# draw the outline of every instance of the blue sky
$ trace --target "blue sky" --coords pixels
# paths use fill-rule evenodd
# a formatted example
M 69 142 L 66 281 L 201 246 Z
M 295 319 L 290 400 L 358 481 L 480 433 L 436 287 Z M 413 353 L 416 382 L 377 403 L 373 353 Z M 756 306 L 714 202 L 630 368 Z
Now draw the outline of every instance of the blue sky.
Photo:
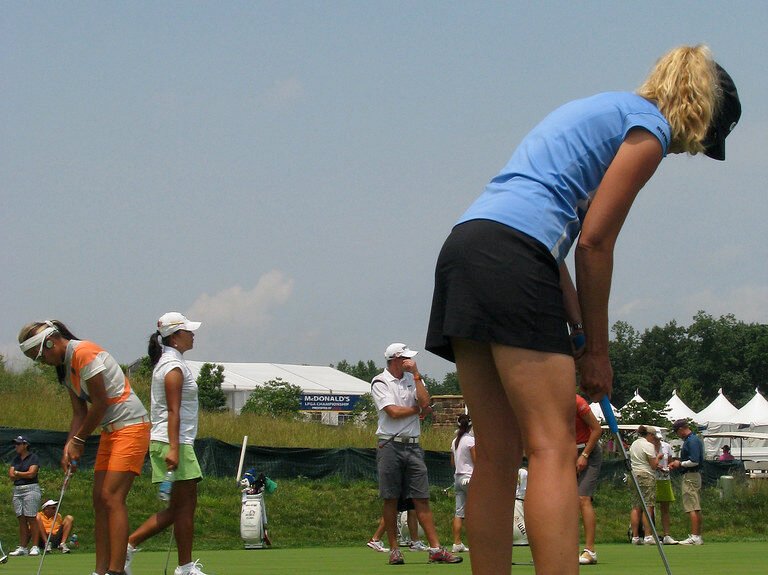
M 707 43 L 737 83 L 744 109 L 742 121 L 728 141 L 727 162 L 670 155 L 638 198 L 618 242 L 610 315 L 642 329 L 674 319 L 686 326 L 699 308 L 717 316 L 731 312 L 744 321 L 768 323 L 766 144 L 768 129 L 768 76 L 764 73 L 768 3 L 760 2 L 346 2 L 5 2 L 0 17 L 0 227 L 4 243 L 0 258 L 0 354 L 17 358 L 16 334 L 23 323 L 52 317 L 63 320 L 80 337 L 98 342 L 125 364 L 143 355 L 156 320 L 164 311 L 179 310 L 204 323 L 189 357 L 197 360 L 320 364 L 373 359 L 382 364 L 385 346 L 395 340 L 423 349 L 435 258 L 453 223 L 506 161 L 524 134 L 554 107 L 568 100 L 607 90 L 634 90 L 660 54 L 679 44 Z M 440 378 L 452 365 L 425 352 L 417 357 L 421 370 Z

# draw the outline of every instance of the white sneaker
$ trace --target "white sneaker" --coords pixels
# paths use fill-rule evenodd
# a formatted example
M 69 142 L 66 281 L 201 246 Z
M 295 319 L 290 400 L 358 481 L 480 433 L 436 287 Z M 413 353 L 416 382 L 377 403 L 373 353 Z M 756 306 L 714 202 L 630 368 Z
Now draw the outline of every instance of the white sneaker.
M 29 553 L 30 556 L 39 556 L 41 552 L 39 547 L 35 545 L 30 548 Z
M 384 547 L 382 542 L 379 540 L 370 539 L 366 545 L 370 548 L 378 552 L 388 552 L 389 550 L 388 548 Z
M 642 538 L 633 536 L 631 542 L 634 545 L 641 545 L 643 541 Z
M 126 558 L 124 566 L 124 571 L 125 575 L 132 575 L 131 564 L 134 554 L 138 552 L 141 549 L 133 547 L 130 543 L 127 545 Z
M 679 542 L 667 534 L 663 539 L 662 542 L 665 545 L 677 545 Z
M 421 541 L 417 539 L 417 541 L 411 543 L 409 548 L 411 552 L 428 551 L 429 547 Z
M 9 556 L 24 556 L 29 554 L 29 552 L 26 547 L 19 546 L 13 551 L 9 553 Z
M 70 548 L 65 544 L 67 543 L 62 543 L 59 545 L 59 549 L 63 554 L 67 554 L 71 552 Z
M 579 564 L 584 565 L 597 564 L 597 553 L 585 548 L 582 553 L 579 557 Z
M 462 543 L 458 543 L 460 544 L 453 544 L 451 552 L 454 553 L 469 552 L 469 548 Z
M 648 545 L 655 545 L 656 541 L 652 535 L 647 535 L 649 536 L 645 536 L 643 540 L 643 544 Z
M 174 575 L 206 575 L 202 570 L 203 565 L 197 559 L 194 563 L 190 563 L 184 566 L 179 566 L 174 570 Z
M 48 553 L 52 552 L 52 547 L 50 542 L 47 542 L 46 545 L 45 549 L 46 553 Z
M 700 535 L 694 535 L 692 534 L 687 538 L 678 542 L 681 545 L 703 545 L 703 540 Z

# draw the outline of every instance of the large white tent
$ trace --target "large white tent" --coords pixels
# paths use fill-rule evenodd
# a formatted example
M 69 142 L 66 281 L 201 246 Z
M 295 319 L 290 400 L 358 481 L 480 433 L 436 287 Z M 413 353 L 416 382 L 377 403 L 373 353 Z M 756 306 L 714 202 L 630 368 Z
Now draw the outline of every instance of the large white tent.
M 667 414 L 668 419 L 673 422 L 679 419 L 695 419 L 697 413 L 691 409 L 680 399 L 675 389 L 670 399 L 666 402 L 665 407 L 668 409 Z
M 227 399 L 227 407 L 235 413 L 239 413 L 252 391 L 270 381 L 279 379 L 286 383 L 298 386 L 302 389 L 302 410 L 319 414 L 322 421 L 326 423 L 338 423 L 338 412 L 350 411 L 360 396 L 370 392 L 370 383 L 359 379 L 331 367 L 264 363 L 234 363 L 210 362 L 224 367 L 222 389 Z M 187 360 L 187 364 L 196 379 L 204 362 Z
M 762 394 L 761 395 L 756 387 L 754 397 L 738 411 L 735 417 L 735 421 L 742 424 L 748 424 L 756 426 L 768 425 L 768 402 Z
M 700 425 L 707 425 L 713 423 L 726 423 L 735 422 L 735 417 L 738 410 L 723 394 L 722 388 L 719 388 L 717 397 L 705 408 L 696 414 L 694 418 L 695 422 Z

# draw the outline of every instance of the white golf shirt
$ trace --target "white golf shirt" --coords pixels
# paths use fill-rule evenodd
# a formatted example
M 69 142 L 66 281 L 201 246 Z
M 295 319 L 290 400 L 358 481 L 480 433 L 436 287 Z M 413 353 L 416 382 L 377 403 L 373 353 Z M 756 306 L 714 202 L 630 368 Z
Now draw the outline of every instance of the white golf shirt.
M 180 444 L 194 444 L 198 428 L 198 386 L 191 372 L 179 351 L 171 347 L 163 346 L 163 352 L 153 371 L 151 389 L 151 419 L 152 425 L 151 440 L 169 443 L 168 430 L 168 408 L 165 390 L 165 377 L 171 371 L 177 368 L 181 370 L 183 377 L 181 396 L 179 440 Z
M 384 409 L 388 405 L 411 407 L 418 405 L 416 394 L 416 385 L 411 373 L 404 372 L 403 377 L 399 379 L 393 376 L 387 369 L 373 379 L 371 393 L 378 412 L 378 427 L 376 432 L 378 436 L 392 436 L 397 435 L 405 437 L 420 437 L 420 426 L 418 414 L 395 419 L 389 416 Z

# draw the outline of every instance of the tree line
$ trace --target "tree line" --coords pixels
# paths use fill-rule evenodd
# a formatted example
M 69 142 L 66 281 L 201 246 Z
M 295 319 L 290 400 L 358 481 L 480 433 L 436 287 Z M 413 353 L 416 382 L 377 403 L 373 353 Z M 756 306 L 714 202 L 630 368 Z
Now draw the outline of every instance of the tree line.
M 663 326 L 654 326 L 641 332 L 624 321 L 615 322 L 611 329 L 612 337 L 609 343 L 609 353 L 614 371 L 612 403 L 620 407 L 630 400 L 636 391 L 650 403 L 666 402 L 674 391 L 693 411 L 699 411 L 715 399 L 720 388 L 731 402 L 739 408 L 752 398 L 757 388 L 764 393 L 768 384 L 768 325 L 739 321 L 731 313 L 716 318 L 700 310 L 687 328 L 672 320 Z M 343 360 L 332 367 L 365 381 L 370 381 L 384 369 L 371 360 L 353 363 Z M 427 388 L 432 395 L 462 394 L 456 372 L 448 372 L 441 381 L 422 373 Z

